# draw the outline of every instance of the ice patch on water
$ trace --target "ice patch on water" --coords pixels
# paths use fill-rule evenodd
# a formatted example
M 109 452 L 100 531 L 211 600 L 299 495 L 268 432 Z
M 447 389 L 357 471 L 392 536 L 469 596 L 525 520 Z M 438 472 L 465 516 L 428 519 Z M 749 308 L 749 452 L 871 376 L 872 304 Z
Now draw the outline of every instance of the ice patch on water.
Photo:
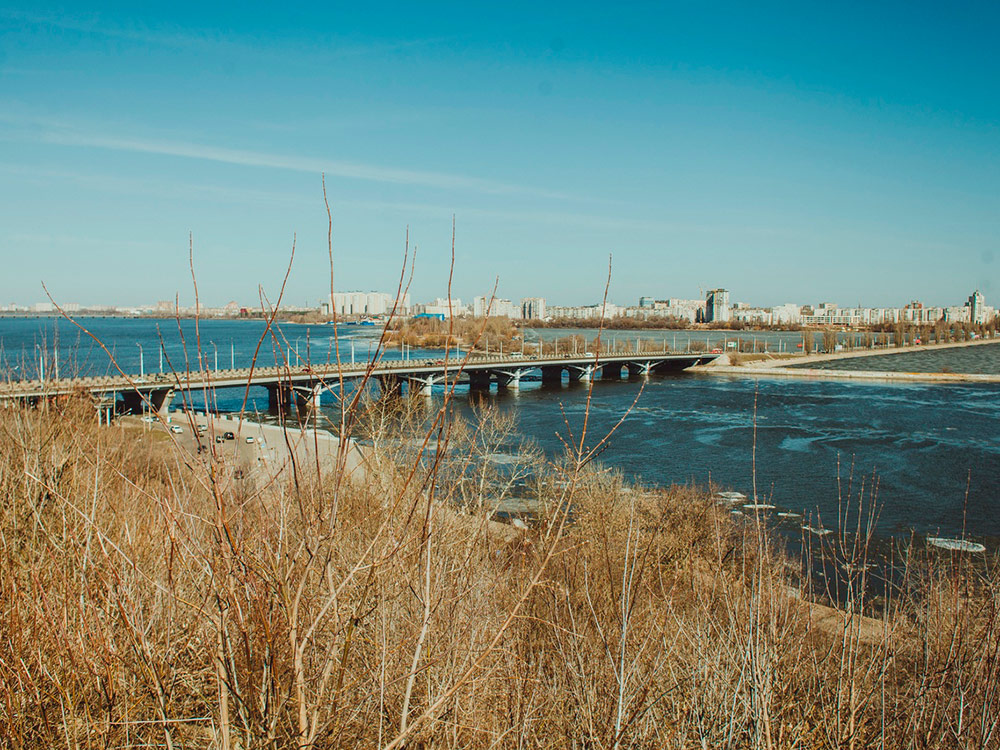
M 797 438 L 791 437 L 785 437 L 779 445 L 779 449 L 788 451 L 805 453 L 811 451 L 813 443 L 819 438 L 815 437 L 801 437 Z
M 929 545 L 948 550 L 977 553 L 985 552 L 985 546 L 981 544 L 960 539 L 932 537 L 928 537 L 927 541 Z
M 513 454 L 505 453 L 489 453 L 485 455 L 485 459 L 491 463 L 503 465 L 508 464 L 514 464 L 524 459 L 521 457 Z
M 807 532 L 819 536 L 825 536 L 833 533 L 833 531 L 829 529 L 813 527 L 809 525 L 805 525 L 801 528 Z
M 696 441 L 704 445 L 716 447 L 719 446 L 723 430 L 719 429 L 699 429 L 694 432 L 694 437 Z

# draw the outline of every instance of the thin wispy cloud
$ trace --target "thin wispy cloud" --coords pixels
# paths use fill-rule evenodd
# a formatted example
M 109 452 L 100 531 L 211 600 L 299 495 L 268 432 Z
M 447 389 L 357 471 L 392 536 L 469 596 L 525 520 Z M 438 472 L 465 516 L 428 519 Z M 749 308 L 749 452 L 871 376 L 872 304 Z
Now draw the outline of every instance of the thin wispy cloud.
M 321 172 L 334 177 L 400 185 L 409 185 L 449 190 L 462 190 L 490 194 L 516 195 L 552 199 L 569 199 L 573 197 L 562 193 L 474 177 L 426 171 L 413 170 L 369 164 L 331 160 L 321 157 L 306 157 L 260 151 L 237 149 L 179 141 L 151 139 L 123 136 L 108 136 L 65 130 L 41 130 L 25 136 L 49 144 L 168 156 L 237 165 L 317 174 Z
M 87 35 L 176 49 L 188 49 L 198 47 L 221 48 L 258 54 L 272 45 L 260 38 L 247 38 L 215 30 L 209 31 L 196 28 L 165 24 L 154 26 L 115 23 L 98 14 L 51 14 L 4 9 L 0 9 L 0 19 Z M 359 41 L 333 37 L 326 37 L 318 44 L 299 41 L 297 45 L 300 55 L 308 46 L 312 52 L 327 58 L 340 58 L 387 54 L 456 40 L 456 36 L 437 36 L 423 38 L 369 41 Z

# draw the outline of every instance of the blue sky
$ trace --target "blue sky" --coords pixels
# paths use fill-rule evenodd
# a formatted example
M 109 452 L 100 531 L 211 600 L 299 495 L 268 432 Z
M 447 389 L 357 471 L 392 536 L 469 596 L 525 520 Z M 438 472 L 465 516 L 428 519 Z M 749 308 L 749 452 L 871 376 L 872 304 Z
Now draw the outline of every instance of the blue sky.
M 0 303 L 43 300 L 42 279 L 58 300 L 128 304 L 192 296 L 187 260 L 189 231 L 204 303 L 255 302 L 259 283 L 274 295 L 295 235 L 297 250 L 287 300 L 314 304 L 330 288 L 320 173 L 325 172 L 334 216 L 335 284 L 339 290 L 395 288 L 407 229 L 418 252 L 411 296 L 424 300 L 446 292 L 452 216 L 457 225 L 454 295 L 469 299 L 498 283 L 501 297 L 544 296 L 557 305 L 595 302 L 603 289 L 608 256 L 613 255 L 612 300 L 634 304 L 638 295 L 695 297 L 704 289 L 725 285 L 736 300 L 760 304 L 830 300 L 845 304 L 960 303 L 976 287 L 1000 303 L 1000 63 L 995 52 L 1000 16 L 997 3 L 961 4 L 577 3 L 358 4 L 220 9 L 203 3 L 148 10 L 136 6 L 0 5 Z

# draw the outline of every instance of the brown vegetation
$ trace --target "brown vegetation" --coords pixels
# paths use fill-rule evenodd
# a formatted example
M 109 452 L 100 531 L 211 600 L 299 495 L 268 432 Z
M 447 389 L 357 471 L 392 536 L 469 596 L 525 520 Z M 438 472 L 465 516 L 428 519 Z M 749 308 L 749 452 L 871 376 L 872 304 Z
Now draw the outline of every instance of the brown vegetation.
M 487 519 L 510 485 L 481 461 L 511 441 L 511 431 L 486 415 L 478 425 L 444 424 L 419 401 L 369 404 L 357 429 L 372 441 L 365 481 L 347 485 L 303 468 L 295 481 L 258 489 L 230 480 L 224 459 L 194 458 L 94 424 L 88 407 L 71 403 L 48 410 L 0 410 L 0 733 L 7 747 L 333 748 L 698 747 L 998 747 L 997 573 L 945 556 L 935 566 L 912 566 L 899 593 L 880 603 L 879 619 L 866 618 L 866 534 L 844 535 L 828 551 L 847 572 L 842 610 L 819 609 L 792 592 L 788 568 L 761 524 L 738 524 L 706 495 L 688 487 L 645 492 L 592 467 L 587 451 L 571 450 L 565 461 L 549 466 L 528 451 L 538 514 L 527 529 L 498 528 Z M 413 447 L 437 447 L 416 461 Z

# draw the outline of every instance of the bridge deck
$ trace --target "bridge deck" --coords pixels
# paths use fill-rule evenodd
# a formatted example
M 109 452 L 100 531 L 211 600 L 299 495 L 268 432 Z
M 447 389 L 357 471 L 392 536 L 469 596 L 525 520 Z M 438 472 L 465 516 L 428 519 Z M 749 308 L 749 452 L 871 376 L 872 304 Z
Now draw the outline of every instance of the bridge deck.
M 340 379 L 351 380 L 365 377 L 394 376 L 403 378 L 442 377 L 461 371 L 465 373 L 486 371 L 495 372 L 517 371 L 521 373 L 544 368 L 599 368 L 611 365 L 643 364 L 654 368 L 659 365 L 672 364 L 684 368 L 710 361 L 718 357 L 717 353 L 625 352 L 602 354 L 598 357 L 593 354 L 548 357 L 499 355 L 475 355 L 464 359 L 382 360 L 369 369 L 369 362 L 313 365 L 297 367 L 262 367 L 231 370 L 201 370 L 188 373 L 103 376 L 25 381 L 0 382 L 0 399 L 18 399 L 69 394 L 84 391 L 96 394 L 131 391 L 193 390 L 209 388 L 245 387 L 248 382 L 256 386 L 324 384 L 333 387 Z

